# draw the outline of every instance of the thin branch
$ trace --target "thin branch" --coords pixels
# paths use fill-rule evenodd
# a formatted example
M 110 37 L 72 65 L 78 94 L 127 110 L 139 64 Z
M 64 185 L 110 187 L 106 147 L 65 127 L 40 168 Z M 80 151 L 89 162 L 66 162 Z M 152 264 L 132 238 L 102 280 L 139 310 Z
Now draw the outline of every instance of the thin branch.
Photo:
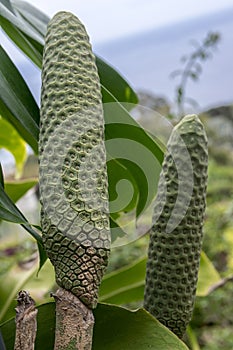
M 56 320 L 55 343 L 54 350 L 66 350 L 70 349 L 85 350 L 91 350 L 92 346 L 92 338 L 94 323 L 94 318 L 92 310 L 85 305 L 74 295 L 70 292 L 64 289 L 59 288 L 57 292 L 53 296 L 56 302 Z
M 21 291 L 18 293 L 17 300 L 16 315 L 15 319 L 16 323 L 16 332 L 14 350 L 34 350 L 37 328 L 37 321 L 36 319 L 37 315 L 37 311 L 34 300 L 32 299 L 27 291 Z
M 209 294 L 218 289 L 222 287 L 229 282 L 233 282 L 233 275 L 231 276 L 229 276 L 220 280 L 220 281 L 216 283 L 209 288 L 208 293 Z

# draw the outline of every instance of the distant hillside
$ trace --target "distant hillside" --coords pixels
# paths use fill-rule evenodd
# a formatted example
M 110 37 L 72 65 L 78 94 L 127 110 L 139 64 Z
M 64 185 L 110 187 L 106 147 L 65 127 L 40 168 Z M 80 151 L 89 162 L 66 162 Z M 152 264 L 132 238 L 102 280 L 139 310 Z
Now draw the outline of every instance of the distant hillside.
M 176 80 L 171 80 L 168 75 L 176 69 L 180 67 L 180 57 L 193 49 L 190 43 L 190 39 L 201 40 L 211 31 L 216 31 L 220 33 L 222 38 L 218 46 L 218 50 L 214 53 L 213 59 L 206 61 L 203 66 L 203 73 L 199 82 L 189 84 L 187 94 L 199 102 L 201 109 L 222 104 L 233 102 L 233 36 L 233 7 L 229 9 L 221 12 L 198 18 L 138 35 L 107 43 L 96 47 L 96 52 L 118 69 L 130 82 L 135 88 L 150 90 L 158 95 L 167 97 L 171 102 L 174 97 L 174 88 L 176 84 Z

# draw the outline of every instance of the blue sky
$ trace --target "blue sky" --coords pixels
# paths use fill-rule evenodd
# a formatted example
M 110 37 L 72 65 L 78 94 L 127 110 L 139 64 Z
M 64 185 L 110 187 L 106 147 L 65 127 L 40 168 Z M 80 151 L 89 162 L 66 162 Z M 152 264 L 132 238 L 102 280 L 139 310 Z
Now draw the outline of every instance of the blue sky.
M 180 0 L 120 0 L 116 1 L 106 0 L 58 0 L 54 1 L 42 0 L 30 0 L 29 2 L 37 7 L 51 16 L 60 10 L 67 10 L 73 12 L 83 21 L 94 44 L 121 37 L 146 30 L 171 24 L 209 13 L 218 11 L 228 7 L 233 7 L 233 0 Z

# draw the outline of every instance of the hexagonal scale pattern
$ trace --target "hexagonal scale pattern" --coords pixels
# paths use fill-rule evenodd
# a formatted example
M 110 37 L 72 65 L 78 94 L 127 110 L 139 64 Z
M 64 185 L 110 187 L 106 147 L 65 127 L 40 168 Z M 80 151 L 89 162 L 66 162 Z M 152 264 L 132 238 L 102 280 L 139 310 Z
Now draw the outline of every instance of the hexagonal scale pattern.
M 104 137 L 104 124 L 100 84 L 94 57 L 85 28 L 75 16 L 66 12 L 60 12 L 53 17 L 48 26 L 43 58 L 41 102 L 41 119 L 39 145 L 40 183 L 41 219 L 44 246 L 49 257 L 55 268 L 56 280 L 60 286 L 70 291 L 91 308 L 95 307 L 97 303 L 99 285 L 107 264 L 110 248 L 110 234 L 108 208 L 108 186 Z
M 184 333 L 192 315 L 198 276 L 200 254 L 202 243 L 202 231 L 205 209 L 205 204 L 207 180 L 208 155 L 207 146 L 207 138 L 203 126 L 197 116 L 191 115 L 185 117 L 174 129 L 168 142 L 167 152 L 165 156 L 160 177 L 157 196 L 155 201 L 153 223 L 150 234 L 144 303 L 145 308 L 161 322 L 181 338 Z M 185 183 L 185 172 L 190 161 L 193 179 Z M 177 222 L 172 229 L 168 231 L 168 222 Z M 182 187 L 179 182 L 182 177 L 184 181 Z M 193 180 L 193 188 L 189 183 Z

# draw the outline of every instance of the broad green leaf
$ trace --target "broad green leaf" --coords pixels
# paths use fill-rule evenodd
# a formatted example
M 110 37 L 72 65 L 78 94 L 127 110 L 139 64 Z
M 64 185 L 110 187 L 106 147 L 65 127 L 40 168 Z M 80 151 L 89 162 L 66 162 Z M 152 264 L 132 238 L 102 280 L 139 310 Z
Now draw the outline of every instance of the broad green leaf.
M 138 217 L 150 204 L 155 196 L 158 182 L 161 165 L 163 159 L 164 151 L 157 142 L 150 137 L 147 133 L 130 115 L 123 105 L 117 101 L 113 95 L 104 88 L 105 95 L 113 102 L 104 104 L 105 122 L 105 139 L 107 152 L 113 159 L 117 159 L 131 174 L 133 176 L 138 188 L 139 194 L 136 211 Z M 111 184 L 111 179 L 109 181 Z
M 103 60 L 96 56 L 96 62 L 100 78 L 100 80 L 105 89 L 106 89 L 112 93 L 119 102 L 126 102 L 131 103 L 128 105 L 130 110 L 131 109 L 133 105 L 138 103 L 138 99 L 136 94 L 133 90 L 121 75 L 112 67 Z M 103 101 L 105 103 L 109 101 Z
M 143 257 L 134 263 L 113 272 L 105 275 L 101 284 L 99 293 L 101 302 L 106 302 L 121 305 L 136 301 L 142 301 L 144 297 L 144 291 L 146 267 L 147 257 Z M 200 266 L 198 282 L 197 289 L 197 296 L 204 296 L 208 295 L 210 287 L 216 283 L 220 281 L 220 277 L 213 265 L 207 257 L 205 253 L 202 250 L 201 255 Z
M 121 211 L 126 212 L 133 210 L 137 203 L 138 197 L 137 195 L 138 191 L 137 183 L 135 182 L 134 177 L 128 169 L 122 164 L 122 160 L 111 159 L 107 161 L 107 167 L 109 182 L 109 200 L 110 212 L 112 215 Z M 120 180 L 123 179 L 127 183 L 124 187 L 124 182 L 120 188 Z M 130 183 L 132 187 L 127 186 Z
M 1 61 L 0 70 L 0 114 L 5 118 L 13 125 L 21 136 L 33 149 L 36 153 L 38 147 L 37 143 L 39 131 L 38 122 L 39 124 L 39 109 L 31 93 L 21 75 L 7 54 L 1 46 L 0 48 L 0 63 Z
M 131 350 L 143 350 L 147 349 L 162 350 L 188 350 L 185 344 L 175 336 L 175 335 L 143 309 L 140 309 L 133 312 L 120 307 L 102 304 L 98 304 L 98 306 L 94 313 L 96 321 L 94 329 L 93 342 L 93 350 L 120 350 L 124 349 Z
M 134 263 L 113 272 L 105 275 L 102 282 L 100 287 L 99 298 L 100 302 L 106 302 L 120 305 L 135 301 L 139 301 L 143 300 L 146 268 L 147 257 L 143 257 Z
M 5 184 L 5 191 L 14 203 L 16 203 L 21 197 L 25 195 L 28 190 L 35 186 L 38 182 L 38 180 L 33 178 L 34 179 L 23 179 L 11 181 L 6 181 Z
M 202 297 L 208 295 L 210 287 L 221 280 L 221 278 L 219 274 L 212 263 L 208 258 L 204 252 L 202 251 L 201 255 L 199 272 L 197 290 L 197 296 L 201 296 Z
M 116 222 L 113 218 L 113 215 L 110 214 L 110 221 L 111 235 L 111 239 L 112 245 L 118 237 L 119 238 L 120 238 L 125 236 L 125 232 L 123 230 Z
M 94 311 L 95 321 L 92 350 L 120 350 L 124 349 L 131 350 L 145 350 L 149 349 L 158 350 L 188 350 L 187 346 L 164 326 L 143 309 L 138 310 L 133 312 L 123 308 L 103 304 L 99 304 Z M 54 345 L 55 321 L 55 303 L 48 303 L 38 307 L 38 328 L 36 342 L 36 349 L 52 350 Z M 14 345 L 15 323 L 12 319 L 1 325 L 1 330 L 7 349 L 13 349 Z
M 4 148 L 7 150 L 14 156 L 15 160 L 17 173 L 16 172 L 16 177 L 19 177 L 22 173 L 23 167 L 27 156 L 26 145 L 25 141 L 22 139 L 16 130 L 8 121 L 4 119 L 0 116 L 0 148 Z

